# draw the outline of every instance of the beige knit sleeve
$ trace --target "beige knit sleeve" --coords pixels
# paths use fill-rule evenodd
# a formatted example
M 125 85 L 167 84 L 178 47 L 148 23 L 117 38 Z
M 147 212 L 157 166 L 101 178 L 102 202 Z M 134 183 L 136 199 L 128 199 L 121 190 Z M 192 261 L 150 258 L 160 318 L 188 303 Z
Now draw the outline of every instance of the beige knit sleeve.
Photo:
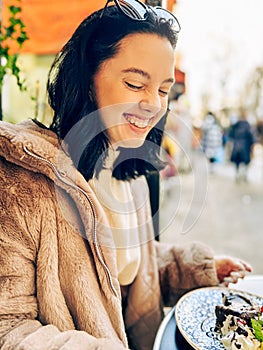
M 161 289 L 164 303 L 168 306 L 173 306 L 181 295 L 192 289 L 199 287 L 218 285 L 218 280 L 216 272 L 213 251 L 207 246 L 200 242 L 194 242 L 183 245 L 172 245 L 156 242 L 155 243 L 157 254 Z

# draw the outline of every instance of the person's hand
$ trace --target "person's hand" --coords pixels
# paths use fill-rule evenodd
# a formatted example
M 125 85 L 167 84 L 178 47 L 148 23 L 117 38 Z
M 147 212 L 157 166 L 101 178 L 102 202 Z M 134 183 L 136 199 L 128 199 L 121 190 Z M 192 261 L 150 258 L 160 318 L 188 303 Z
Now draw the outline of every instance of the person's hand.
M 227 287 L 229 283 L 237 283 L 238 279 L 240 278 L 244 278 L 247 273 L 252 271 L 252 269 L 250 265 L 244 261 L 240 259 L 227 256 L 215 256 L 215 263 L 217 274 L 218 279 L 221 284 Z

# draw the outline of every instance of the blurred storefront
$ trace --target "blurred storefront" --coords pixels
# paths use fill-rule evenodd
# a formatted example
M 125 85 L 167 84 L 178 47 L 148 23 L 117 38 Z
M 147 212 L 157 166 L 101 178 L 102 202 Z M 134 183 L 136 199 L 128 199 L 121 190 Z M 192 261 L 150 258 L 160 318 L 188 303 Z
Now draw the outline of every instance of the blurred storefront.
M 27 33 L 30 39 L 24 45 L 22 51 L 24 53 L 31 53 L 40 55 L 57 53 L 66 42 L 80 22 L 88 15 L 105 5 L 105 0 L 86 1 L 78 0 L 65 2 L 65 0 L 55 0 L 51 1 L 43 0 L 22 0 L 20 2 L 9 0 L 3 0 L 3 23 L 5 23 L 8 17 L 8 13 L 7 8 L 10 4 L 15 3 L 22 7 L 22 19 L 25 24 Z
M 24 23 L 29 40 L 25 42 L 20 52 L 19 62 L 24 79 L 26 80 L 27 90 L 23 92 L 20 92 L 13 76 L 6 74 L 2 95 L 3 119 L 15 122 L 29 118 L 36 117 L 43 122 L 49 123 L 51 112 L 47 103 L 46 88 L 46 83 L 49 69 L 54 59 L 55 54 L 61 49 L 81 21 L 91 13 L 105 5 L 105 0 L 97 0 L 85 2 L 81 0 L 77 0 L 66 2 L 63 0 L 54 0 L 50 2 L 46 0 L 2 0 L 2 12 L 3 26 L 7 25 L 10 14 L 8 10 L 8 6 L 13 5 L 22 7 L 21 18 Z

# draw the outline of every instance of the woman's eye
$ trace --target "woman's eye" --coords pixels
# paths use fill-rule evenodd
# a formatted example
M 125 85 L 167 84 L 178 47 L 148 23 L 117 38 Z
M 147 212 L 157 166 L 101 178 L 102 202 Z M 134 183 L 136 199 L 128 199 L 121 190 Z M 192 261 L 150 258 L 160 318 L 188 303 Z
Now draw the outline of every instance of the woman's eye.
M 125 82 L 126 86 L 131 89 L 134 90 L 138 91 L 139 90 L 143 88 L 143 86 L 142 85 L 138 85 L 132 84 L 128 82 Z
M 161 96 L 167 96 L 168 95 L 168 91 L 160 90 L 159 88 L 159 94 L 160 92 Z

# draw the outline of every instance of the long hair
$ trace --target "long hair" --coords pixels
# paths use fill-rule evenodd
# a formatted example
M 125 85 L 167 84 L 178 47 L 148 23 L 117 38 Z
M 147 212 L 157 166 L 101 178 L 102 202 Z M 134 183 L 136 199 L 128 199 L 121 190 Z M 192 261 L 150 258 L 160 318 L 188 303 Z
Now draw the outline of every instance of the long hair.
M 107 152 L 110 142 L 100 117 L 96 100 L 96 96 L 93 86 L 95 75 L 104 61 L 115 56 L 119 49 L 121 40 L 129 34 L 138 33 L 146 33 L 155 34 L 168 39 L 174 49 L 177 41 L 177 35 L 172 29 L 169 22 L 161 20 L 150 12 L 146 21 L 135 21 L 126 16 L 114 5 L 106 8 L 101 19 L 101 9 L 85 19 L 78 27 L 72 36 L 55 59 L 49 73 L 47 87 L 50 105 L 54 111 L 54 116 L 50 127 L 57 135 L 60 140 L 65 140 L 70 132 L 74 137 L 67 138 L 67 149 L 75 165 L 87 180 L 93 177 L 98 168 L 98 162 Z M 160 147 L 163 132 L 165 116 L 148 134 L 145 143 L 138 149 L 128 151 L 133 153 L 123 157 L 124 162 L 119 162 L 113 174 L 116 178 L 125 180 L 146 174 L 154 168 L 158 170 L 162 168 L 163 164 L 159 156 L 159 147 L 149 147 L 150 142 Z M 80 140 L 85 140 L 85 144 L 79 144 Z M 81 156 L 76 149 L 82 150 Z M 138 152 L 144 156 L 138 158 Z M 76 125 L 82 126 L 76 129 Z M 93 119 L 88 116 L 93 115 Z M 80 122 L 85 119 L 85 123 Z M 95 119 L 94 114 L 98 115 Z M 124 148 L 121 153 L 125 152 Z

